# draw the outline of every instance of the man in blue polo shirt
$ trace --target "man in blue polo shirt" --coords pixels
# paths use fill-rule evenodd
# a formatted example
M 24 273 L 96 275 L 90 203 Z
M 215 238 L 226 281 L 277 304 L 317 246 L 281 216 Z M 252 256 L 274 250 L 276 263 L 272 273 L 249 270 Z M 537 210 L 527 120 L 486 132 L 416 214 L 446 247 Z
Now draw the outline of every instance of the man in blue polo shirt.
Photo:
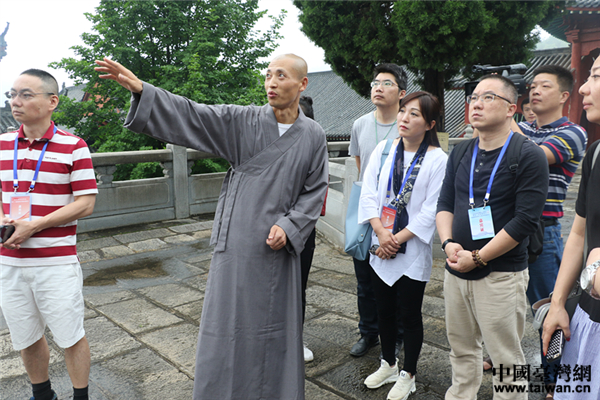
M 531 305 L 540 299 L 548 297 L 554 286 L 562 258 L 563 244 L 559 219 L 564 215 L 562 204 L 565 198 L 569 184 L 583 157 L 587 142 L 587 135 L 585 129 L 563 117 L 563 108 L 573 88 L 574 78 L 568 69 L 553 65 L 541 66 L 534 70 L 529 96 L 532 110 L 538 118 L 533 122 L 522 122 L 518 124 L 521 131 L 526 135 L 544 151 L 549 165 L 549 184 L 547 200 L 543 211 L 544 233 L 543 251 L 536 261 L 529 264 L 530 279 L 527 291 L 527 296 Z M 546 367 L 545 357 L 541 357 Z

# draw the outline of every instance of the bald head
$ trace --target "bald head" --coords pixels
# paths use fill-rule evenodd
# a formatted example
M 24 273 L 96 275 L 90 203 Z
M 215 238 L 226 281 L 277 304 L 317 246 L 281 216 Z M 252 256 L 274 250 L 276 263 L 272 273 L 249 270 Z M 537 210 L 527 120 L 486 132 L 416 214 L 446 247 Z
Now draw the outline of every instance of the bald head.
M 276 56 L 272 61 L 287 59 L 292 60 L 293 64 L 291 66 L 296 76 L 296 78 L 300 80 L 307 77 L 307 65 L 306 61 L 302 58 L 292 53 L 287 53 L 289 54 L 284 54 Z

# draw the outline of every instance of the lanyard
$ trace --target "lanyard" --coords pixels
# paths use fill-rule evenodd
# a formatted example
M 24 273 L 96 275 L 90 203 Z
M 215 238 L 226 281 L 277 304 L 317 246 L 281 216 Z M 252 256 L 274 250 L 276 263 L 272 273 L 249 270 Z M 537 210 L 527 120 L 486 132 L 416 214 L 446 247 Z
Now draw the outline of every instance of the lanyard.
M 377 120 L 377 116 L 376 118 L 377 112 L 375 112 L 375 125 L 376 141 L 377 145 L 379 143 L 377 131 L 377 124 L 378 126 Z M 385 136 L 382 140 L 382 141 L 386 139 L 391 131 L 394 127 L 397 121 L 395 120 Z
M 403 182 L 399 191 L 395 199 L 397 203 L 398 201 L 407 181 L 411 174 L 419 158 L 419 153 L 417 152 L 413 158 L 412 164 L 406 173 L 404 177 Z M 389 194 L 391 191 L 391 187 L 393 176 L 393 172 L 395 167 L 392 161 L 392 167 L 390 170 L 390 174 L 387 188 L 386 199 L 390 197 Z M 397 146 L 395 150 L 393 161 L 396 159 L 396 155 L 399 146 Z
M 495 165 L 492 171 L 489 182 L 487 188 L 486 194 L 483 201 L 483 205 L 485 208 L 488 202 L 489 202 L 490 194 L 494 178 L 501 161 L 507 149 L 513 134 L 512 129 L 495 163 Z M 477 155 L 479 147 L 478 148 L 479 139 L 477 139 L 474 149 L 472 157 L 470 174 L 469 189 L 469 204 L 472 210 L 474 208 L 475 204 L 473 192 L 473 183 L 474 169 Z
M 37 163 L 36 169 L 28 191 L 26 192 L 28 193 L 34 190 L 34 189 L 39 172 L 44 155 L 48 144 L 56 132 L 57 129 L 55 125 L 52 136 L 44 145 Z M 14 192 L 16 193 L 18 189 L 19 185 L 18 180 L 17 166 L 18 160 L 18 143 L 19 135 L 17 134 L 15 141 L 14 148 L 13 171 L 13 182 Z

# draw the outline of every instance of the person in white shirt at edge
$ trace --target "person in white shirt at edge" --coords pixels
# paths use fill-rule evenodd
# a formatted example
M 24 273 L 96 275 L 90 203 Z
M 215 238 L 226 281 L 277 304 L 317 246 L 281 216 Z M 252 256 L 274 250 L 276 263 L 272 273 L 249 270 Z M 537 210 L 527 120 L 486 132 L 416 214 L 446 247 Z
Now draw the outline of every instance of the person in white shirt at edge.
M 560 366 L 572 370 L 590 368 L 590 379 L 577 380 L 565 373 L 558 376 L 557 387 L 563 388 L 562 393 L 555 392 L 554 400 L 584 400 L 600 399 L 600 380 L 597 375 L 600 365 L 600 353 L 597 346 L 600 341 L 600 280 L 598 270 L 600 263 L 600 236 L 598 232 L 600 224 L 600 208 L 598 204 L 597 195 L 600 184 L 600 157 L 592 164 L 594 154 L 600 141 L 596 141 L 590 146 L 582 165 L 582 174 L 576 206 L 576 215 L 564 251 L 562 260 L 551 300 L 551 305 L 544 322 L 543 331 L 543 351 L 546 355 L 551 337 L 555 330 L 562 329 L 566 340 Z M 597 58 L 592 66 L 588 80 L 580 87 L 579 92 L 583 97 L 583 105 L 589 122 L 600 124 L 600 58 Z M 584 290 L 575 312 L 570 321 L 565 306 L 568 295 L 575 283 L 581 276 L 580 283 Z M 587 237 L 588 250 L 586 268 L 582 271 L 584 244 Z M 577 389 L 581 389 L 580 385 L 587 385 L 591 390 L 586 393 L 577 393 Z
M 387 141 L 380 142 L 372 153 L 365 171 L 358 216 L 360 223 L 371 223 L 373 230 L 370 263 L 370 271 L 376 300 L 383 357 L 380 368 L 374 373 L 367 377 L 364 383 L 368 388 L 375 389 L 387 383 L 396 382 L 388 395 L 388 400 L 403 400 L 416 390 L 415 381 L 417 362 L 423 342 L 423 327 L 421 309 L 425 286 L 430 277 L 432 266 L 432 243 L 435 230 L 436 204 L 445 173 L 447 156 L 439 146 L 436 129 L 436 122 L 440 112 L 440 104 L 436 97 L 426 92 L 414 92 L 401 100 L 397 123 L 400 137 L 394 140 L 378 179 L 382 154 Z M 399 368 L 395 352 L 397 329 L 397 296 L 400 296 L 399 308 L 404 329 L 404 367 Z

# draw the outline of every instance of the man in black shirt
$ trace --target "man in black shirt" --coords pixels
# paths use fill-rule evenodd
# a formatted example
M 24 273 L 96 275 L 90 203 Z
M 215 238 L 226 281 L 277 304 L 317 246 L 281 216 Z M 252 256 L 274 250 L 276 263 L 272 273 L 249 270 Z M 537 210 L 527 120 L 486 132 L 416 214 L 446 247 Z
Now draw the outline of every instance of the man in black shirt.
M 482 379 L 482 339 L 495 365 L 510 369 L 510 379 L 501 379 L 499 374 L 493 375 L 494 387 L 505 385 L 526 385 L 526 380 L 512 380 L 515 367 L 526 363 L 520 343 L 524 333 L 527 304 L 525 292 L 528 284 L 527 237 L 535 232 L 544 205 L 548 188 L 548 165 L 543 151 L 529 140 L 522 144 L 517 170 L 512 173 L 505 153 L 513 134 L 510 128 L 512 118 L 516 110 L 517 90 L 511 81 L 499 75 L 488 75 L 483 77 L 468 99 L 470 123 L 479 131 L 479 138 L 472 141 L 460 161 L 450 155 L 439 200 L 436 219 L 437 227 L 447 259 L 444 287 L 447 333 L 451 349 L 452 385 L 446 394 L 446 399 L 475 399 Z M 527 399 L 527 393 L 517 394 L 505 388 L 494 393 L 494 399 Z

